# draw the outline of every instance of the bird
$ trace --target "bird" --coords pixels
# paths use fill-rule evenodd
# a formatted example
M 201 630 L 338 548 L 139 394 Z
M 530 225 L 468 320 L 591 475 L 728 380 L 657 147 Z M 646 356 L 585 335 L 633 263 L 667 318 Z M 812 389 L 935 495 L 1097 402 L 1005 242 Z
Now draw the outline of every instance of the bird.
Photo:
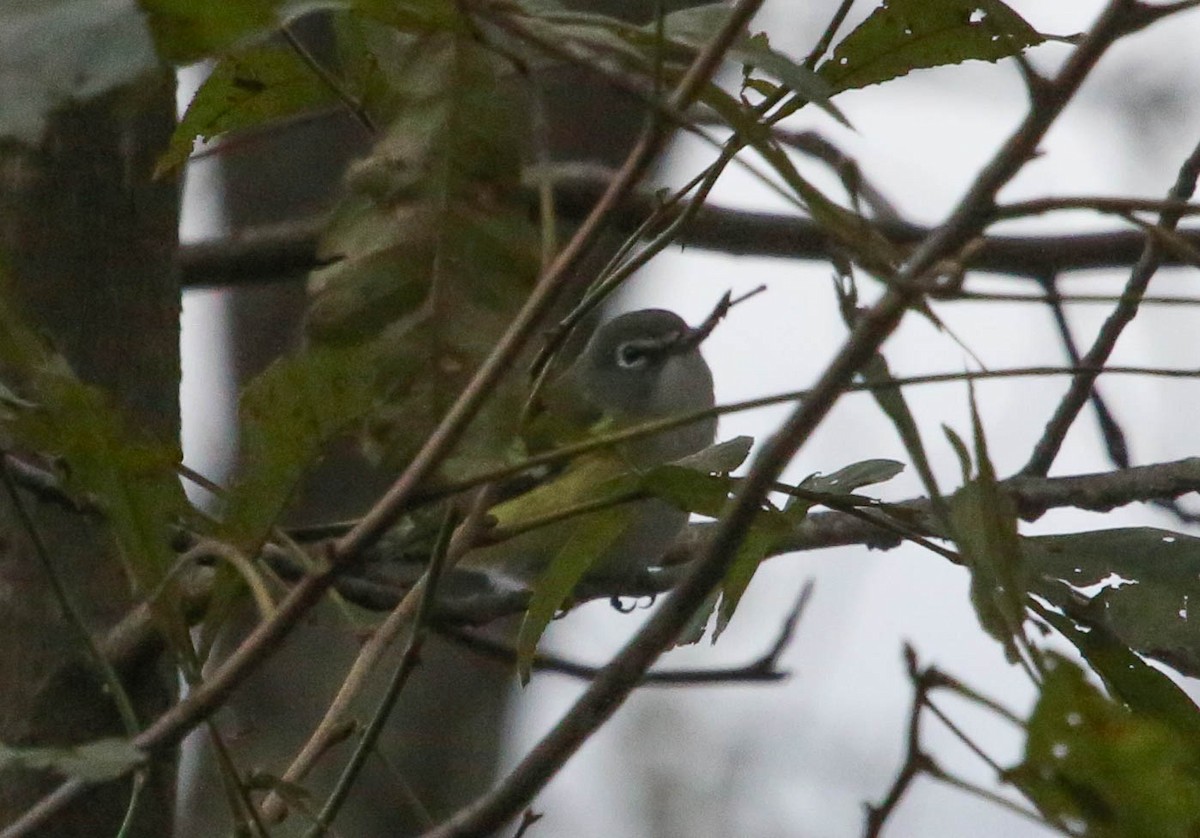
M 678 315 L 665 309 L 644 309 L 623 314 L 599 326 L 567 369 L 545 389 L 542 422 L 560 430 L 612 432 L 660 419 L 714 407 L 713 374 L 699 347 L 712 328 L 712 321 L 694 330 Z M 456 568 L 531 588 L 557 555 L 565 555 L 581 539 L 599 540 L 589 529 L 603 524 L 609 543 L 596 547 L 583 576 L 592 585 L 628 586 L 661 558 L 686 524 L 690 513 L 663 500 L 651 497 L 562 520 L 465 552 Z M 531 522 L 546 518 L 584 502 L 609 482 L 693 455 L 714 443 L 717 419 L 709 416 L 676 428 L 580 455 L 558 473 L 523 492 L 498 503 L 488 512 L 495 532 L 518 531 Z

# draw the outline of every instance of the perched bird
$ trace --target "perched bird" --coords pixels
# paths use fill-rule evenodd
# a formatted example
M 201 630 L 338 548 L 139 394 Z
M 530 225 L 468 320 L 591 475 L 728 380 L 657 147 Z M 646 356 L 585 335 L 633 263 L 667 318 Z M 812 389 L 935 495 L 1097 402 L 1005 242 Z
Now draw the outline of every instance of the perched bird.
M 688 520 L 688 513 L 658 498 L 643 499 L 576 516 L 522 532 L 522 528 L 594 499 L 603 489 L 624 476 L 691 455 L 713 444 L 717 418 L 709 418 L 573 458 L 562 472 L 490 509 L 497 534 L 520 530 L 522 534 L 469 550 L 456 566 L 530 586 L 555 558 L 572 552 L 592 554 L 584 578 L 596 584 L 630 582 L 661 558 Z M 599 327 L 567 370 L 546 389 L 544 414 L 556 427 L 609 432 L 660 419 L 714 406 L 712 371 L 700 353 L 700 344 L 712 328 L 712 322 L 694 330 L 672 311 L 647 309 L 621 315 Z

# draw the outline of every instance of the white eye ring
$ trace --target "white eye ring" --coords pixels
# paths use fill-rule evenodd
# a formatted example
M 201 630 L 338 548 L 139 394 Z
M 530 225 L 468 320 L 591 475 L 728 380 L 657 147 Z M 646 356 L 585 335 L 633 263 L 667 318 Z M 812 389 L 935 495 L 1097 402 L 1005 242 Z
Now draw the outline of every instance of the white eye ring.
M 617 366 L 626 369 L 642 368 L 648 361 L 649 357 L 644 347 L 639 345 L 640 341 L 629 341 L 618 346 L 615 355 Z

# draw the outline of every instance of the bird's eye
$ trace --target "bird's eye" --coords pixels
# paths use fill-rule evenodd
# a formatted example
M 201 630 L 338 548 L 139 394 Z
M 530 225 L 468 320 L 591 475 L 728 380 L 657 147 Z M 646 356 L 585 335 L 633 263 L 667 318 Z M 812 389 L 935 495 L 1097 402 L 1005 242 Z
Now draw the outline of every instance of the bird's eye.
M 647 363 L 648 355 L 644 347 L 642 347 L 633 342 L 628 342 L 622 344 L 617 347 L 616 356 L 617 365 L 622 368 L 629 369 L 638 368 L 643 366 Z

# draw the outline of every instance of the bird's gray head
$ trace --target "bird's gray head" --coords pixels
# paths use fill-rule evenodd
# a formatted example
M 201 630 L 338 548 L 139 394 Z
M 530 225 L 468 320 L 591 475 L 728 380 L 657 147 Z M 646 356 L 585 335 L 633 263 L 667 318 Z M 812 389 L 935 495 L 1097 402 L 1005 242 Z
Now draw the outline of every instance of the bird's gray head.
M 627 425 L 712 407 L 714 403 L 713 383 L 710 368 L 700 353 L 698 335 L 675 313 L 659 309 L 646 309 L 622 315 L 599 327 L 573 366 L 572 373 L 583 395 L 600 411 L 613 417 L 619 425 Z M 698 451 L 712 444 L 717 421 L 713 418 L 647 439 L 650 446 L 640 445 L 636 459 L 643 464 L 670 461 Z

